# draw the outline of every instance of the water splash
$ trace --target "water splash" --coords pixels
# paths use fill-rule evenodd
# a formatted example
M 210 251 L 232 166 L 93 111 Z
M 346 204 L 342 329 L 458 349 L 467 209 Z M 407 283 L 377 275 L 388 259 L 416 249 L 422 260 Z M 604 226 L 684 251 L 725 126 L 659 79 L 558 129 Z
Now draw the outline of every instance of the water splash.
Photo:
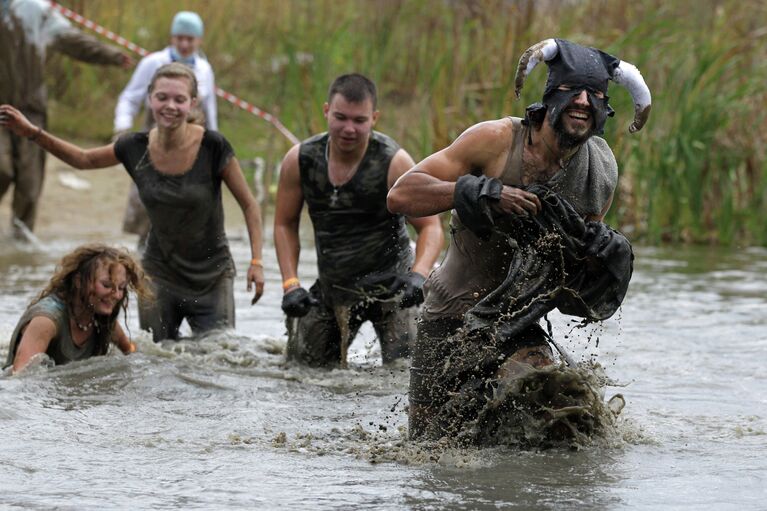
M 624 397 L 618 393 L 606 403 L 604 389 L 607 380 L 600 366 L 594 363 L 570 367 L 563 364 L 535 368 L 528 364 L 510 361 L 510 369 L 506 375 L 473 382 L 452 393 L 446 403 L 440 407 L 431 426 L 430 436 L 449 438 L 459 445 L 476 445 L 481 446 L 502 445 L 526 448 L 541 448 L 564 446 L 577 449 L 600 441 L 609 441 L 620 437 L 616 424 L 616 419 L 625 405 Z

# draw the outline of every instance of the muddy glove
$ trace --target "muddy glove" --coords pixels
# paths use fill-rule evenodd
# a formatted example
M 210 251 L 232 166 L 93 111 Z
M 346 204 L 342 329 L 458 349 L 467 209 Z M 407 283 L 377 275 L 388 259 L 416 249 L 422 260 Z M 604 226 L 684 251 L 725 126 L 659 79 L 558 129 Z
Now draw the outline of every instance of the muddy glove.
M 415 272 L 409 272 L 408 274 L 396 276 L 394 283 L 390 289 L 394 292 L 401 294 L 399 304 L 400 308 L 407 308 L 421 304 L 424 300 L 423 287 L 426 277 L 419 273 Z
M 282 309 L 288 317 L 304 317 L 309 311 L 310 307 L 319 305 L 319 301 L 314 297 L 305 289 L 301 287 L 299 287 L 283 295 L 281 307 Z
M 485 176 L 475 176 L 470 174 L 459 177 L 456 183 L 454 194 L 454 206 L 462 223 L 481 239 L 487 240 L 490 236 L 494 225 L 492 205 L 500 200 L 503 184 L 499 179 Z

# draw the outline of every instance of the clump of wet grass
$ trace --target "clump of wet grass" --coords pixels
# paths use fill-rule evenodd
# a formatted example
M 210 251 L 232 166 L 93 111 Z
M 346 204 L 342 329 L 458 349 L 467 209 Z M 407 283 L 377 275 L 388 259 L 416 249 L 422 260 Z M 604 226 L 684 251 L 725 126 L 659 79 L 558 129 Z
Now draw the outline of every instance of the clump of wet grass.
M 548 37 L 560 37 L 598 47 L 638 66 L 654 94 L 651 120 L 641 133 L 629 136 L 626 129 L 634 110 L 627 92 L 613 85 L 610 102 L 617 112 L 605 135 L 620 164 L 621 182 L 608 222 L 625 229 L 635 241 L 767 244 L 767 170 L 766 91 L 767 75 L 767 4 L 758 0 L 704 0 L 613 2 L 590 0 L 579 2 L 480 0 L 368 0 L 364 2 L 353 0 L 219 0 L 215 2 L 189 0 L 183 8 L 198 11 L 206 22 L 205 50 L 215 69 L 218 85 L 275 114 L 300 139 L 325 128 L 321 107 L 330 81 L 339 74 L 358 70 L 378 83 L 382 115 L 377 128 L 393 136 L 418 160 L 447 145 L 470 124 L 507 115 L 522 116 L 525 106 L 540 99 L 545 69 L 534 71 L 519 101 L 514 101 L 512 84 L 518 56 L 531 44 Z M 80 137 L 109 138 L 115 101 L 131 73 L 74 63 L 55 57 L 49 68 L 51 93 L 56 102 L 51 114 L 52 128 Z M 170 22 L 179 5 L 169 0 L 141 3 L 119 0 L 70 0 L 62 3 L 152 51 L 167 45 Z M 265 122 L 219 100 L 221 131 L 232 140 L 240 158 L 265 157 L 271 169 L 291 144 Z

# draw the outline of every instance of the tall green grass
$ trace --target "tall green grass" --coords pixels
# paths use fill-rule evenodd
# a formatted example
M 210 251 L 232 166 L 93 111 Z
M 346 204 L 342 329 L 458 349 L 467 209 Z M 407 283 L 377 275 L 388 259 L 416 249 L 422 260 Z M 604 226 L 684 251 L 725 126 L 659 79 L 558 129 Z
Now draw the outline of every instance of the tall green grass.
M 153 51 L 166 45 L 171 16 L 180 8 L 198 11 L 206 22 L 205 50 L 214 67 L 219 85 L 277 115 L 300 139 L 325 128 L 321 107 L 330 81 L 341 73 L 356 71 L 367 74 L 378 83 L 382 114 L 378 128 L 394 137 L 418 160 L 445 146 L 472 123 L 508 115 L 523 115 L 525 106 L 540 99 L 546 69 L 535 70 L 518 102 L 513 98 L 513 79 L 518 56 L 531 44 L 548 37 L 560 37 L 598 47 L 638 66 L 653 92 L 654 103 L 650 121 L 642 132 L 630 136 L 626 129 L 632 117 L 632 102 L 626 91 L 613 85 L 609 94 L 617 116 L 608 122 L 605 136 L 617 156 L 621 174 L 619 189 L 607 221 L 624 229 L 634 240 L 767 245 L 767 154 L 767 108 L 767 4 L 759 0 L 637 0 L 633 2 L 598 0 L 567 1 L 499 0 L 205 0 L 135 2 L 131 0 L 66 0 L 62 3 Z M 126 71 L 85 66 L 56 56 L 50 64 L 52 129 L 83 137 L 109 138 L 115 99 L 131 74 Z M 267 123 L 220 101 L 220 126 L 241 157 L 263 156 L 273 166 L 289 147 L 289 143 Z

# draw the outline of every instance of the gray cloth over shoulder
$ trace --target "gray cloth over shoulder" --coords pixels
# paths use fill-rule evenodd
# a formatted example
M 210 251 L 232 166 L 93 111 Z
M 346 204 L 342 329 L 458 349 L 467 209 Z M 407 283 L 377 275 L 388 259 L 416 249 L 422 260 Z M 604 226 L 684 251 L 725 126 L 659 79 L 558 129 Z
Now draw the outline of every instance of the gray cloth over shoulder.
M 605 207 L 609 203 L 618 181 L 618 169 L 616 160 L 606 141 L 600 137 L 592 136 L 576 153 L 567 164 L 566 168 L 554 175 L 546 184 L 552 191 L 558 194 L 569 203 L 572 208 L 583 216 L 601 215 Z

